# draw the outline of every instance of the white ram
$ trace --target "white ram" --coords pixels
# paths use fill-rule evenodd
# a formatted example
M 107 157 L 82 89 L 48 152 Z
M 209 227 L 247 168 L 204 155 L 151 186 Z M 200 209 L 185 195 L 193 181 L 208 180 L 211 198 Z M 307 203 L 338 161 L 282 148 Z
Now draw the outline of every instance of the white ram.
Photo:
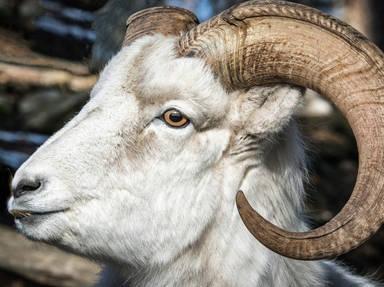
M 91 94 L 91 98 L 79 114 L 48 140 L 17 172 L 13 181 L 13 196 L 9 202 L 9 211 L 15 215 L 17 228 L 30 238 L 47 242 L 108 264 L 99 286 L 374 286 L 365 279 L 354 276 L 330 261 L 299 261 L 332 257 L 350 250 L 366 240 L 383 222 L 382 174 L 384 158 L 383 121 L 383 56 L 373 45 L 349 27 L 311 8 L 279 1 L 255 1 L 241 4 L 198 26 L 193 15 L 181 8 L 156 8 L 143 11 L 130 18 L 124 46 L 103 71 Z M 292 116 L 301 99 L 301 89 L 280 82 L 313 88 L 331 99 L 347 117 L 355 133 L 359 145 L 360 163 L 359 176 L 352 197 L 337 217 L 319 229 L 308 231 L 301 215 L 305 172 L 304 152 Z M 258 212 L 251 209 L 243 193 Z M 287 232 L 272 224 L 298 232 Z M 256 86 L 268 83 L 273 86 Z

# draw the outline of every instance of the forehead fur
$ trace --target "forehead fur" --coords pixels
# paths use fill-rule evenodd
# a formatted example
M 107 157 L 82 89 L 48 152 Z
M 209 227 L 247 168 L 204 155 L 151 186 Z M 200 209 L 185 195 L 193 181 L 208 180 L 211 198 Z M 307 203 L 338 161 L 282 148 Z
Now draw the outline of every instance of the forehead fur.
M 116 55 L 103 72 L 100 78 L 98 85 L 107 85 L 112 78 L 114 83 L 122 86 L 143 105 L 160 105 L 168 101 L 175 100 L 184 100 L 188 101 L 202 109 L 202 112 L 216 118 L 221 117 L 225 114 L 229 96 L 223 88 L 210 69 L 203 60 L 196 58 L 177 57 L 175 51 L 175 46 L 176 38 L 165 37 L 161 35 L 156 35 L 152 36 L 146 36 L 136 41 L 129 46 L 124 48 Z

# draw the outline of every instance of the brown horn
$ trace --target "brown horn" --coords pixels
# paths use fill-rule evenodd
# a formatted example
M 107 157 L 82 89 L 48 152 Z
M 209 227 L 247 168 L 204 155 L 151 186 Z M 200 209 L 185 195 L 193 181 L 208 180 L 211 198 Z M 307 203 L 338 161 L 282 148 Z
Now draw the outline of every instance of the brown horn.
M 123 42 L 123 46 L 127 46 L 135 40 L 145 35 L 151 35 L 156 33 L 160 33 L 164 35 L 169 35 L 180 36 L 194 27 L 199 23 L 195 15 L 191 12 L 182 8 L 166 6 L 167 7 L 155 7 L 142 10 L 131 15 L 127 21 L 127 29 L 124 41 Z
M 236 200 L 241 218 L 251 233 L 267 247 L 282 255 L 297 259 L 307 260 L 333 257 L 349 251 L 366 241 L 383 223 L 384 215 L 383 194 L 384 178 L 384 82 L 383 55 L 381 51 L 353 28 L 312 8 L 282 1 L 254 1 L 240 4 L 197 26 L 182 37 L 179 42 L 179 54 L 185 56 L 196 56 L 204 58 L 229 90 L 248 87 L 260 84 L 285 82 L 310 88 L 329 98 L 344 114 L 352 128 L 358 144 L 359 156 L 359 170 L 356 184 L 350 198 L 342 210 L 330 221 L 323 226 L 307 232 L 288 232 L 270 223 L 253 210 L 242 192 L 238 192 Z

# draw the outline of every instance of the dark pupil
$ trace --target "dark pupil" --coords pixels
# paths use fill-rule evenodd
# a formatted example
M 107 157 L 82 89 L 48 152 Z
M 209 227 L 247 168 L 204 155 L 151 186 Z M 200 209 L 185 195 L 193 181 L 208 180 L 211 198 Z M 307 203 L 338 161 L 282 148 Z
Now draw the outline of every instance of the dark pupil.
M 176 122 L 180 122 L 183 118 L 182 114 L 181 114 L 178 112 L 172 112 L 169 117 L 171 121 Z

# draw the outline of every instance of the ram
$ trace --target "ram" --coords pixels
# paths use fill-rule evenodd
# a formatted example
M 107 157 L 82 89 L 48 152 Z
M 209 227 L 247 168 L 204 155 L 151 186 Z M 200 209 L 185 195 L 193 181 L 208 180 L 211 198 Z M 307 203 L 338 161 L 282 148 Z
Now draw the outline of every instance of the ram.
M 376 231 L 383 223 L 384 101 L 383 55 L 376 47 L 349 26 L 308 7 L 281 1 L 255 1 L 240 4 L 199 25 L 194 15 L 183 9 L 168 7 L 153 8 L 139 12 L 130 17 L 123 47 L 105 68 L 93 90 L 89 101 L 75 117 L 45 143 L 17 172 L 13 181 L 13 196 L 7 204 L 19 230 L 29 238 L 50 243 L 105 263 L 105 270 L 99 286 L 374 286 L 378 284 L 353 275 L 335 263 L 326 260 L 355 248 Z M 347 118 L 357 139 L 359 151 L 359 174 L 352 196 L 338 215 L 319 229 L 309 230 L 302 217 L 305 170 L 305 159 L 302 144 L 292 116 L 301 101 L 303 91 L 301 87 L 312 88 L 329 98 Z

